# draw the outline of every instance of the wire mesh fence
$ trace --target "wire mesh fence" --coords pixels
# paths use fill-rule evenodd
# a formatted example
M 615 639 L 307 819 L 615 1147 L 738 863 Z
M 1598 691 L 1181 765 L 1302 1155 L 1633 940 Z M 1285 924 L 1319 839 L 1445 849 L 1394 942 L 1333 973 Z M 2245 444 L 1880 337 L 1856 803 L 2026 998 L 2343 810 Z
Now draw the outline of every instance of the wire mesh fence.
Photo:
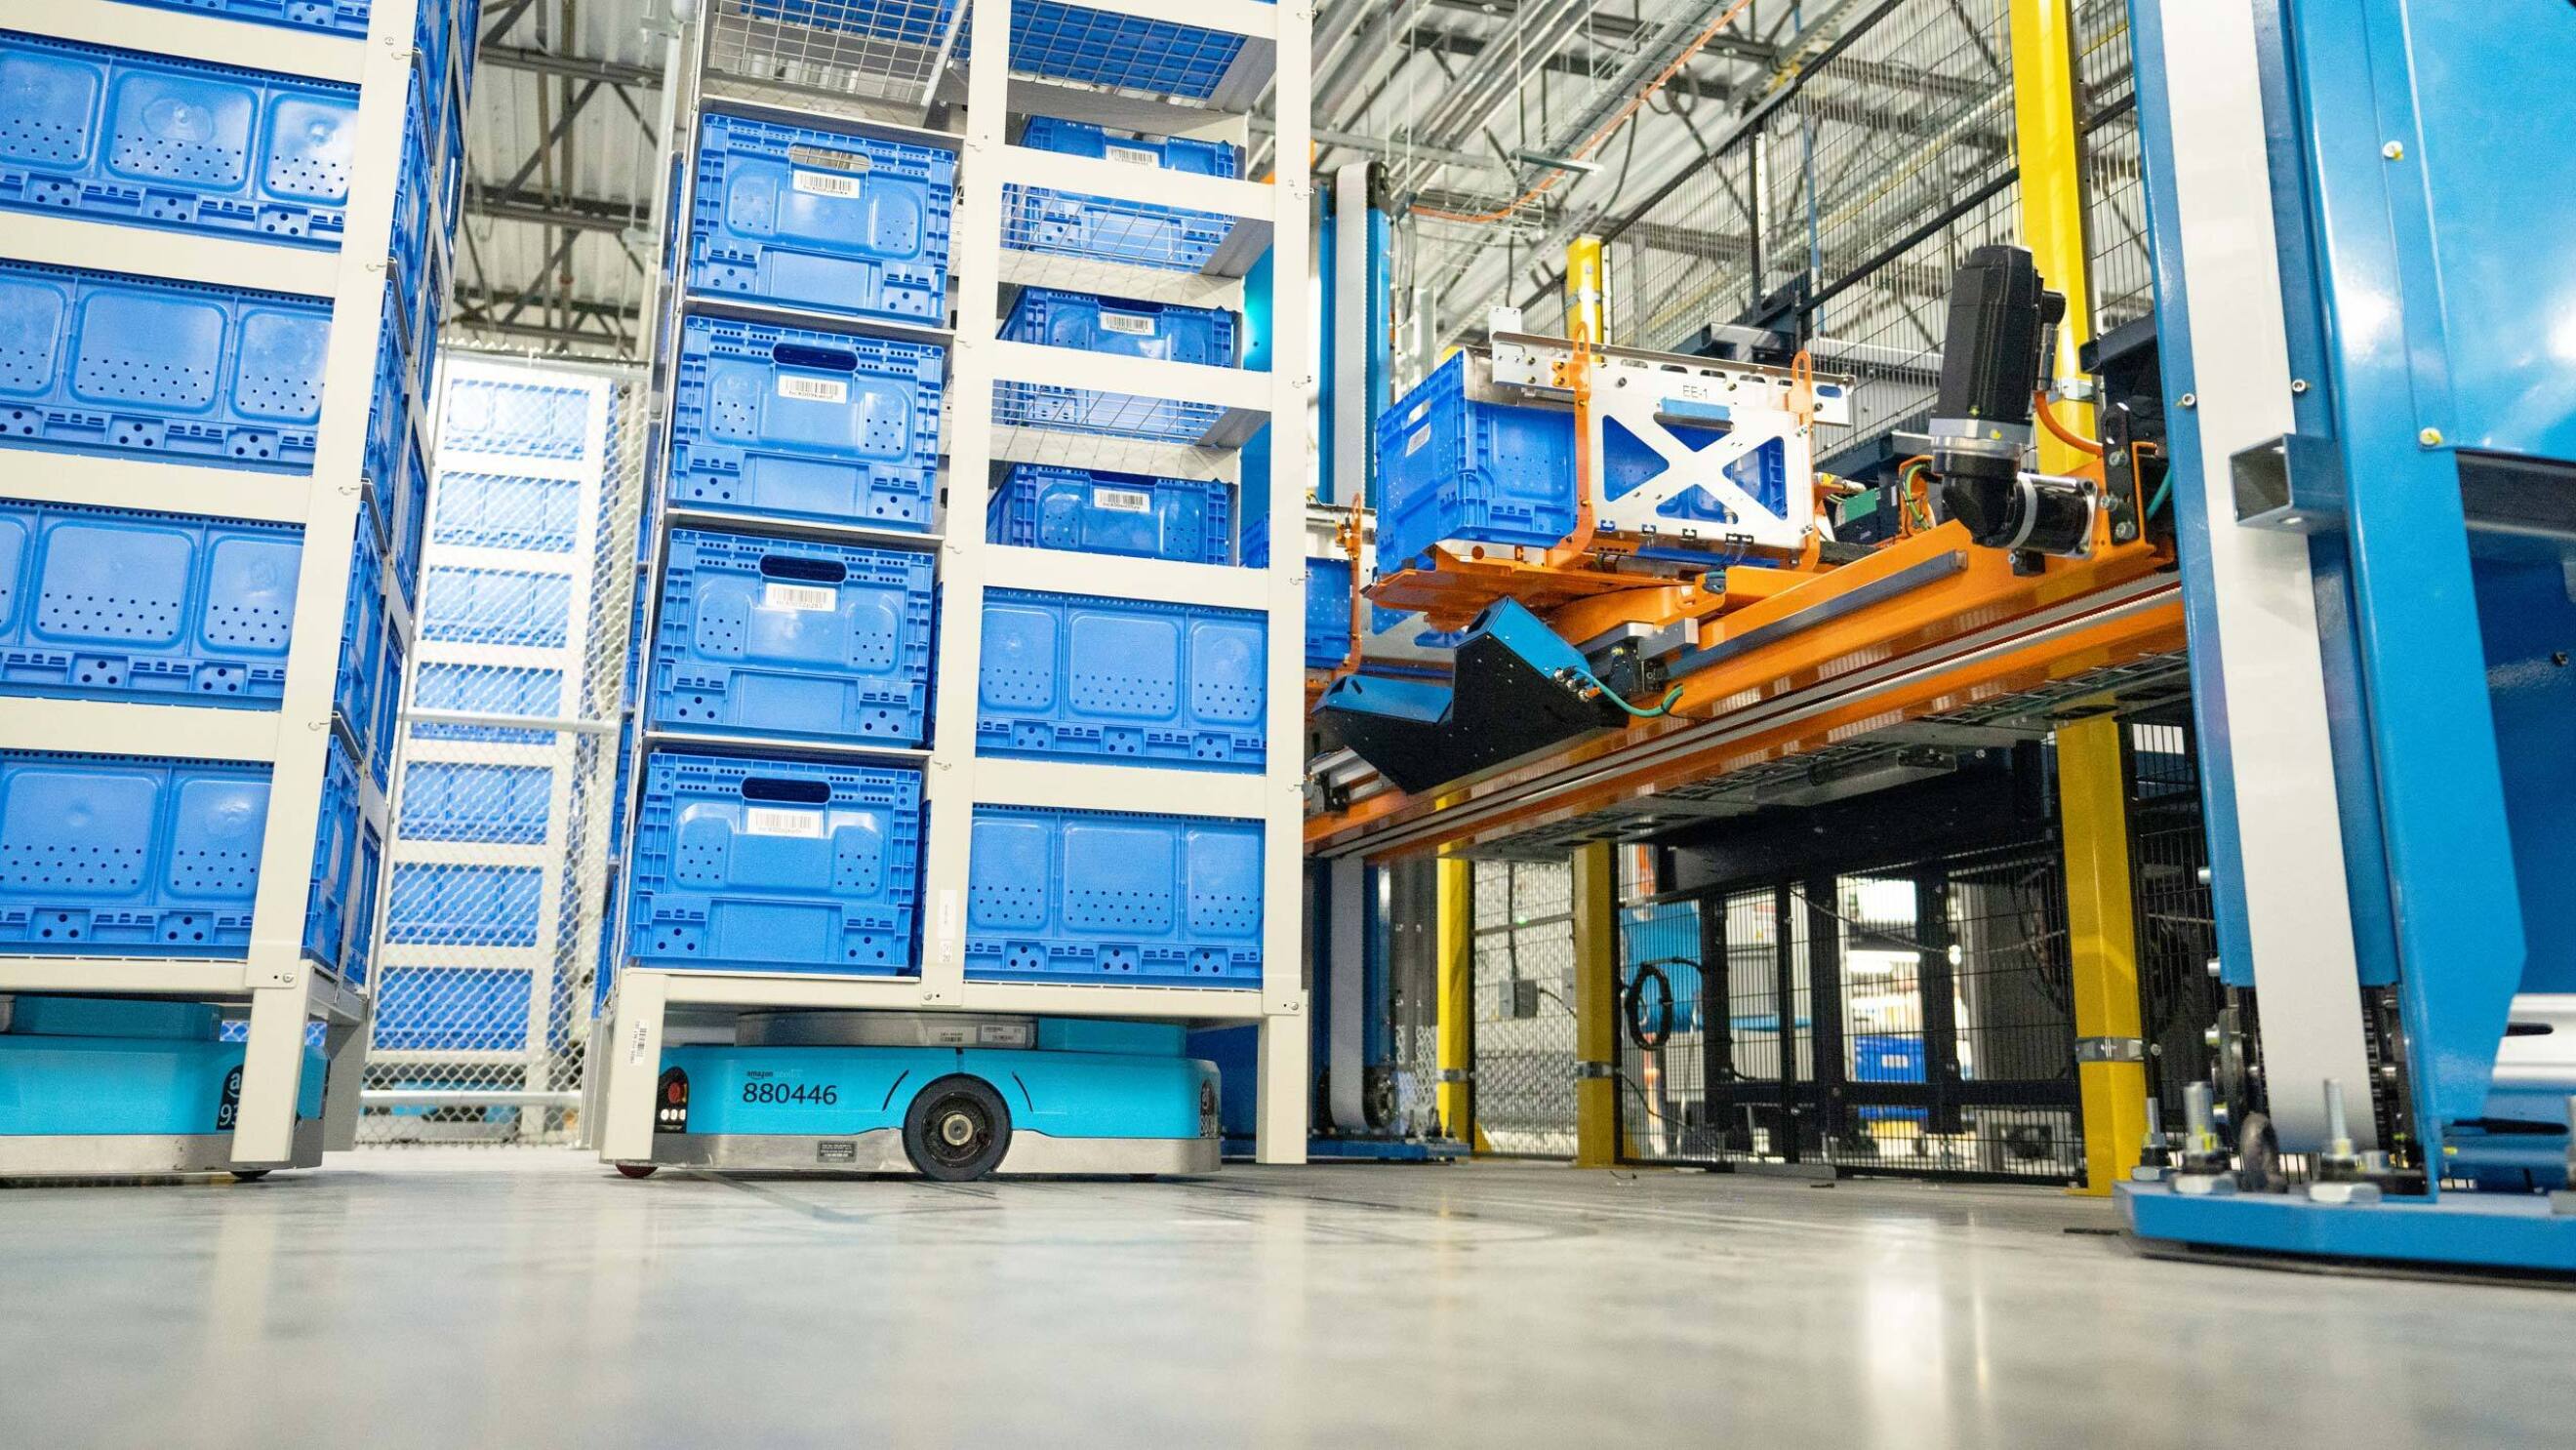
M 2209 967 L 2218 954 L 2211 888 L 2201 876 L 2209 861 L 2199 789 L 2196 741 L 2186 725 L 2141 723 L 2129 726 L 2125 757 L 2141 1003 L 2149 1080 L 2170 1129 L 2183 1121 L 2182 1094 L 2187 1083 L 2211 1079 L 2214 1055 L 2203 1034 L 2219 1021 L 2225 993 Z
M 1508 1156 L 1571 1157 L 1576 1147 L 1574 985 L 1575 956 L 1571 866 L 1562 862 L 1480 861 L 1473 864 L 1473 1062 L 1476 1126 L 1485 1150 Z
M 1842 1170 L 2066 1181 L 2082 1171 L 2061 859 L 2053 841 L 2036 842 L 1853 872 L 1803 872 L 1632 907 L 1622 914 L 1620 1095 L 1624 1155 L 1644 1162 L 1825 1164 Z
M 2152 314 L 2152 272 L 2146 237 L 2145 201 L 2126 0 L 2074 0 L 2074 57 L 2090 274 L 2088 280 L 2097 335 Z
M 1819 369 L 1856 378 L 1855 424 L 1829 443 L 1841 463 L 1890 431 L 1920 427 L 1936 391 L 1947 292 L 1956 267 L 1975 246 L 2023 241 L 2008 0 L 1895 0 L 1857 22 L 1851 34 L 1748 117 L 1682 115 L 1709 154 L 1676 181 L 1603 229 L 1608 237 L 1610 340 L 1649 349 L 1693 351 L 1712 327 L 1741 322 L 1802 336 Z M 2074 51 L 2090 284 L 2096 334 L 2148 315 L 2152 305 L 2125 0 L 2074 0 Z
M 601 959 L 619 798 L 621 712 L 629 694 L 645 415 L 635 380 L 621 374 L 539 368 L 499 359 L 453 357 L 442 371 L 439 447 L 430 497 L 417 642 L 410 662 L 388 851 L 390 881 L 376 939 L 376 1005 L 360 1131 L 361 1142 L 564 1142 L 570 1138 Z

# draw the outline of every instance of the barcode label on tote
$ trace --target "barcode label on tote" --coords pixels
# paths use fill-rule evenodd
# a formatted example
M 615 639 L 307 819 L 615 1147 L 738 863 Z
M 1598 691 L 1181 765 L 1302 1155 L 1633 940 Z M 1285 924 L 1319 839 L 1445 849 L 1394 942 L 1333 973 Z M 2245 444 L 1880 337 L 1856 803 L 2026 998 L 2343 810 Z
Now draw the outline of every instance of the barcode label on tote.
M 1091 499 L 1095 508 L 1112 511 L 1139 513 L 1151 513 L 1152 502 L 1150 493 L 1138 490 L 1107 488 L 1094 488 Z
M 1153 336 L 1155 331 L 1154 321 L 1147 317 L 1104 312 L 1099 315 L 1099 325 L 1103 331 L 1140 336 Z
M 1405 452 L 1408 457 L 1418 451 L 1427 444 L 1430 438 L 1430 430 L 1426 427 L 1417 430 L 1408 437 L 1405 447 Z
M 812 838 L 822 838 L 824 821 L 821 812 L 746 805 L 743 820 L 743 833 L 753 835 Z
M 1124 164 L 1152 167 L 1160 165 L 1160 157 L 1151 149 L 1111 144 L 1105 147 L 1105 159 Z
M 831 378 L 819 378 L 782 375 L 778 381 L 777 390 L 780 397 L 794 400 L 815 401 L 838 405 L 848 401 L 848 384 L 846 380 Z
M 829 611 L 837 606 L 836 591 L 828 586 L 788 583 L 772 580 L 764 582 L 762 603 L 764 608 L 804 611 Z
M 871 170 L 871 157 L 861 153 L 808 145 L 793 145 L 788 150 L 788 160 L 793 168 L 813 168 L 833 172 L 864 174 Z
M 799 192 L 835 198 L 850 198 L 859 195 L 861 183 L 856 175 L 797 170 L 793 174 L 793 189 Z

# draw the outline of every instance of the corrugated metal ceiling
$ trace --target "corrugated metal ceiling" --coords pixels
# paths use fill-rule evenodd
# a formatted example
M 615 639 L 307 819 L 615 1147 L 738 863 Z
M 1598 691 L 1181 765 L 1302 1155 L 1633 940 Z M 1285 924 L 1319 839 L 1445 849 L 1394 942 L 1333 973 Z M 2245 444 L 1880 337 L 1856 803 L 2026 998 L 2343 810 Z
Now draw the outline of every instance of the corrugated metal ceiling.
M 1957 4 L 1960 0 L 1753 0 L 1716 36 L 1700 39 L 1734 0 L 1321 0 L 1316 27 L 1316 122 L 1326 164 L 1366 152 L 1389 162 L 1400 198 L 1439 210 L 1503 214 L 1479 225 L 1414 216 L 1418 277 L 1441 276 L 1432 330 L 1444 338 L 1474 326 L 1487 304 L 1527 290 L 1556 267 L 1564 240 L 1704 163 L 1705 149 L 1734 113 L 1807 50 L 1888 4 Z M 618 350 L 632 334 L 652 250 L 645 228 L 652 190 L 667 0 L 486 0 L 483 51 L 468 140 L 472 197 L 458 251 L 459 336 L 518 345 Z M 1549 165 L 1593 135 L 1648 81 L 1670 69 L 1664 91 L 1578 171 Z

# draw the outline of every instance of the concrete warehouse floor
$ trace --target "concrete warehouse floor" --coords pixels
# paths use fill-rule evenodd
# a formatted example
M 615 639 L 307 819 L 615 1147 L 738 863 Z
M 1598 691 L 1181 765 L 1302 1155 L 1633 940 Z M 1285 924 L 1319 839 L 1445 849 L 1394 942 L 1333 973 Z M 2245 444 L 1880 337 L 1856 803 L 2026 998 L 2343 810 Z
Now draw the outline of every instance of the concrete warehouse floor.
M 327 1170 L 250 1185 L 22 1189 L 0 1193 L 0 1443 L 17 1446 L 1152 1446 L 1578 1446 L 1630 1440 L 1668 1445 L 2009 1446 L 2565 1444 L 2576 1419 L 2576 1292 L 2318 1277 L 2145 1260 L 2115 1235 L 2109 1207 L 2030 1190 L 1575 1171 L 1542 1165 L 1233 1169 L 1197 1183 L 1025 1182 L 973 1185 L 671 1175 L 631 1184 L 572 1151 L 394 1150 L 337 1156 Z

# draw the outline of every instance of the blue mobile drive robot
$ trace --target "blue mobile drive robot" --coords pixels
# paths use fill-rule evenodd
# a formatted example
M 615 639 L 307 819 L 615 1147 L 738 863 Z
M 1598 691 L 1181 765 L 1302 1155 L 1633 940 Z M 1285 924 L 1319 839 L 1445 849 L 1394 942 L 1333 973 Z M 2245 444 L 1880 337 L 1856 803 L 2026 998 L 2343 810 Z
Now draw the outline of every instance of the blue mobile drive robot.
M 232 1142 L 241 1088 L 245 1044 L 221 1040 L 218 1009 L 203 1003 L 20 996 L 0 1001 L 0 1137 L 49 1140 L 62 1145 L 61 1162 L 38 1171 L 102 1171 L 84 1165 L 122 1160 L 97 1153 L 97 1139 L 155 1140 L 169 1151 L 142 1155 L 181 1173 L 234 1171 L 241 1178 L 259 1177 L 266 1169 L 233 1170 Z M 309 1047 L 299 1087 L 296 1165 L 318 1162 L 327 1061 L 319 1050 Z
M 819 1011 L 746 1014 L 736 1020 L 733 1044 L 667 1046 L 655 1085 L 653 1161 L 616 1165 L 627 1177 L 645 1177 L 663 1165 L 719 1169 L 911 1173 L 946 1182 L 1009 1174 L 1161 1176 L 1212 1172 L 1220 1160 L 1217 1068 L 1187 1056 L 1182 1025 L 943 1012 Z

